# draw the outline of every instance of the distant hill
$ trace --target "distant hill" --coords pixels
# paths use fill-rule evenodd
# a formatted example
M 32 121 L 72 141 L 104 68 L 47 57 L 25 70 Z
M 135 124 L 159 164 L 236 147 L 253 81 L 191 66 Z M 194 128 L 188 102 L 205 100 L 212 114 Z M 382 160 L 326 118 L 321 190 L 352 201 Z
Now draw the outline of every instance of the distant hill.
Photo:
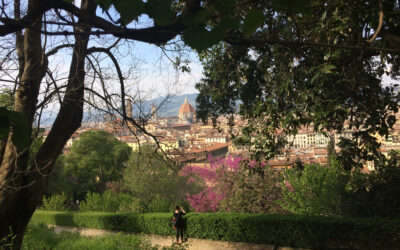
M 188 102 L 195 108 L 196 108 L 196 100 L 198 93 L 193 93 L 195 94 L 188 94 L 176 96 L 172 97 L 163 104 L 158 111 L 157 115 L 160 117 L 177 116 L 179 111 L 180 106 L 183 104 L 186 97 L 188 98 Z M 159 105 L 163 100 L 166 97 L 159 97 L 148 102 L 153 103 L 156 105 Z
M 186 94 L 182 95 L 172 96 L 163 103 L 158 110 L 157 115 L 159 117 L 177 116 L 180 107 L 184 102 L 185 98 L 187 97 L 190 104 L 196 109 L 196 104 L 197 92 L 192 94 Z M 151 106 L 154 105 L 158 106 L 164 101 L 165 97 L 159 97 L 151 100 L 140 103 L 140 107 L 134 103 L 132 107 L 133 109 L 133 116 L 138 116 L 140 108 L 145 115 L 150 113 Z M 54 121 L 56 116 L 56 111 L 44 111 L 41 120 L 41 124 L 45 126 L 51 125 Z M 87 122 L 88 121 L 94 121 L 98 119 L 102 115 L 98 115 L 90 116 L 85 113 L 83 120 Z

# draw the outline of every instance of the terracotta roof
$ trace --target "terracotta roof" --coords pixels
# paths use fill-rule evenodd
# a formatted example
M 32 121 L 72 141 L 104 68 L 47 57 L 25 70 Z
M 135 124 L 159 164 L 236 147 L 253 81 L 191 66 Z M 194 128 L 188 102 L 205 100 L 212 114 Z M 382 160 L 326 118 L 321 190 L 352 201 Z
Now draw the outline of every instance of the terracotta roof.
M 189 103 L 187 98 L 185 98 L 185 102 L 182 105 L 179 110 L 179 114 L 183 114 L 194 113 L 195 111 L 195 110 L 191 104 Z
M 208 152 L 209 152 L 226 147 L 228 147 L 232 144 L 230 142 L 228 143 L 216 143 L 213 145 L 205 148 L 193 149 L 189 152 L 193 153 Z

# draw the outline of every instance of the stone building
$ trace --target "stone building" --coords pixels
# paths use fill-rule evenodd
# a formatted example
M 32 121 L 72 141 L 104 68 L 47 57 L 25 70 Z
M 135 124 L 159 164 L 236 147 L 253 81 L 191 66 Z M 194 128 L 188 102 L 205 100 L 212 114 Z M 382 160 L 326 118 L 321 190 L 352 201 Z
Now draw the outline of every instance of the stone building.
M 196 121 L 196 117 L 195 110 L 191 104 L 188 101 L 187 97 L 186 97 L 184 102 L 180 107 L 178 116 L 181 122 L 181 123 L 188 124 L 195 123 Z

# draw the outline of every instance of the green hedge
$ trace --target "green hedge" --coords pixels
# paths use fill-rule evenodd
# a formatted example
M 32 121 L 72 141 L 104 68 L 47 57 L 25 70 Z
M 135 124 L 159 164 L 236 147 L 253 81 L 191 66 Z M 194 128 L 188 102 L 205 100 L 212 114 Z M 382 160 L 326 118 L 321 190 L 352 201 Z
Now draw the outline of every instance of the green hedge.
M 247 214 L 223 213 L 190 213 L 185 216 L 187 220 L 186 236 L 193 238 L 200 238 L 227 241 L 269 244 L 284 246 L 319 249 L 399 249 L 400 243 L 400 220 L 361 219 L 339 218 L 308 216 L 283 215 Z M 133 214 L 119 213 L 85 212 L 87 213 L 37 211 L 32 218 L 31 223 L 40 223 L 79 227 L 93 228 L 140 233 L 164 235 L 173 235 L 174 231 L 171 227 L 171 221 L 172 215 L 168 213 Z

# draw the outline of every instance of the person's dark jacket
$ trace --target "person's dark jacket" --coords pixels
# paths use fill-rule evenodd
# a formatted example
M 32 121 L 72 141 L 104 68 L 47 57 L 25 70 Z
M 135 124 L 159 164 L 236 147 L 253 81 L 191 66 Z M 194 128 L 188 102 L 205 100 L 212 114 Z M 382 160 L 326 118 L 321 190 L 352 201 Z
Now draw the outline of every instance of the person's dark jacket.
M 180 210 L 177 214 L 177 212 L 174 212 L 173 216 L 174 216 L 176 222 L 175 227 L 183 228 L 182 227 L 184 226 L 183 215 L 185 215 L 185 213 L 184 212 Z

